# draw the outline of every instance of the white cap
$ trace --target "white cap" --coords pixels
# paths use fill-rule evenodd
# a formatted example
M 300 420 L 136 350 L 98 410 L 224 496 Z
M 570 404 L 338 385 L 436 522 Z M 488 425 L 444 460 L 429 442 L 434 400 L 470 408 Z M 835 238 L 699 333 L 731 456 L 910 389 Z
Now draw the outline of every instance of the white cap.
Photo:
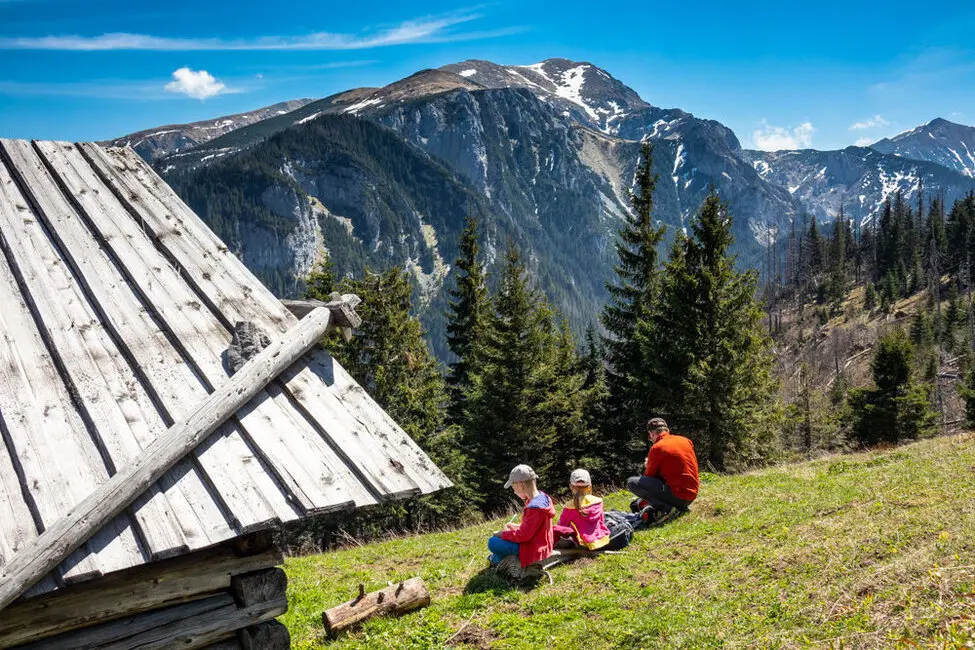
M 570 485 L 582 485 L 591 486 L 591 478 L 589 472 L 584 469 L 576 469 L 571 472 L 569 481 Z
M 510 473 L 507 481 L 504 485 L 505 489 L 510 488 L 513 482 L 523 482 L 535 479 L 537 479 L 537 475 L 531 467 L 525 464 L 521 464 L 512 469 Z

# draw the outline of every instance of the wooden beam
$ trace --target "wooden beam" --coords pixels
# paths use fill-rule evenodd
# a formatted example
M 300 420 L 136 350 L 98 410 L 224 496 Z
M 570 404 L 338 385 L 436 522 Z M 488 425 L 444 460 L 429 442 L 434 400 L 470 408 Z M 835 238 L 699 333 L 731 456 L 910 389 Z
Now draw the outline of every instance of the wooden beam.
M 302 318 L 316 308 L 321 307 L 337 308 L 342 310 L 336 313 L 336 326 L 356 328 L 361 325 L 361 318 L 354 310 L 357 305 L 361 303 L 361 299 L 354 294 L 339 295 L 336 291 L 327 303 L 319 300 L 305 300 L 283 299 L 282 304 L 294 315 L 298 318 Z
M 229 594 L 223 593 L 190 602 L 152 611 L 48 639 L 22 647 L 21 650 L 59 650 L 63 648 L 98 648 L 102 650 L 161 650 L 171 648 L 201 648 L 227 638 L 229 633 L 273 619 L 287 611 L 287 599 L 281 598 L 240 609 Z
M 282 569 L 275 567 L 234 576 L 231 581 L 231 593 L 240 607 L 248 607 L 258 603 L 279 598 L 286 598 L 287 584 L 287 578 L 285 573 Z
M 96 489 L 91 495 L 24 547 L 4 566 L 0 581 L 0 611 L 44 576 L 158 480 L 169 468 L 191 451 L 268 384 L 317 343 L 327 332 L 331 317 L 330 309 L 319 308 L 300 321 L 296 326 L 250 361 L 223 386 L 205 399 L 185 418 L 170 428 L 129 464 Z
M 241 649 L 246 650 L 288 650 L 290 646 L 290 634 L 287 628 L 281 623 L 277 621 L 267 621 L 258 625 L 239 630 L 237 636 Z
M 233 576 L 276 566 L 283 562 L 282 554 L 276 547 L 263 545 L 251 535 L 219 546 L 155 563 L 135 567 L 37 597 L 16 602 L 0 614 L 0 649 L 31 642 L 77 629 L 121 618 L 200 597 L 204 594 L 229 590 Z M 254 547 L 252 552 L 240 553 L 240 546 Z
M 204 650 L 242 650 L 243 647 L 235 634 L 225 639 L 211 645 L 205 646 Z

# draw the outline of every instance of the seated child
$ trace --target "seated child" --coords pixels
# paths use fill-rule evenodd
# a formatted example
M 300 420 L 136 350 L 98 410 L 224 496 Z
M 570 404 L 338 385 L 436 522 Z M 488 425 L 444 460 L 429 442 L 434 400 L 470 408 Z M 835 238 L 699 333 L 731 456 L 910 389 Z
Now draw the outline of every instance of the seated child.
M 550 556 L 553 546 L 553 535 L 551 522 L 555 514 L 554 506 L 550 497 L 537 489 L 535 472 L 527 465 L 518 465 L 509 473 L 509 478 L 504 487 L 511 488 L 525 503 L 521 524 L 508 523 L 488 541 L 488 548 L 491 552 L 489 559 L 492 566 L 497 566 L 507 556 L 512 555 L 517 556 L 522 568 Z
M 553 529 L 559 541 L 558 547 L 567 547 L 582 546 L 590 550 L 597 550 L 607 545 L 610 540 L 610 532 L 605 523 L 602 499 L 591 495 L 591 480 L 589 472 L 583 469 L 575 469 L 570 476 L 570 488 L 572 492 L 572 501 L 565 505 L 561 513 L 558 524 Z

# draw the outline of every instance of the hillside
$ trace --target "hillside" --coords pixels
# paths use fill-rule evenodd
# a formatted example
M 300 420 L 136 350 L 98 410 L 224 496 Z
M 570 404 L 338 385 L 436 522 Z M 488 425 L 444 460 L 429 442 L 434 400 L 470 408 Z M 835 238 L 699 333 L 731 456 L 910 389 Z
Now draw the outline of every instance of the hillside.
M 831 457 L 739 475 L 704 475 L 701 495 L 690 515 L 661 528 L 640 532 L 624 553 L 553 569 L 554 585 L 542 584 L 529 592 L 508 588 L 484 574 L 486 538 L 505 521 L 500 520 L 454 532 L 424 535 L 287 560 L 290 610 L 282 619 L 291 631 L 294 648 L 497 648 L 958 647 L 975 642 L 975 568 L 970 561 L 975 544 L 975 434 L 967 433 L 885 450 Z M 320 611 L 352 597 L 359 581 L 371 590 L 414 575 L 421 575 L 433 592 L 433 605 L 400 619 L 370 620 L 362 629 L 330 644 L 323 639 Z M 620 492 L 608 498 L 609 507 L 625 508 L 626 497 Z

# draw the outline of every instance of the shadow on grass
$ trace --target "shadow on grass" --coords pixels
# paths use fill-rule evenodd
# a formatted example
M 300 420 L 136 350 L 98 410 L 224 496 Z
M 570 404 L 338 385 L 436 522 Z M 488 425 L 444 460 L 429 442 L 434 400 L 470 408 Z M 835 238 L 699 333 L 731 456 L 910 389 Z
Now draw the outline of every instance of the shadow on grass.
M 525 592 L 532 590 L 541 583 L 542 578 L 527 578 L 517 582 L 512 582 L 498 574 L 494 568 L 485 568 L 469 580 L 464 590 L 464 594 L 475 594 L 486 593 L 497 595 L 514 590 L 519 590 Z

